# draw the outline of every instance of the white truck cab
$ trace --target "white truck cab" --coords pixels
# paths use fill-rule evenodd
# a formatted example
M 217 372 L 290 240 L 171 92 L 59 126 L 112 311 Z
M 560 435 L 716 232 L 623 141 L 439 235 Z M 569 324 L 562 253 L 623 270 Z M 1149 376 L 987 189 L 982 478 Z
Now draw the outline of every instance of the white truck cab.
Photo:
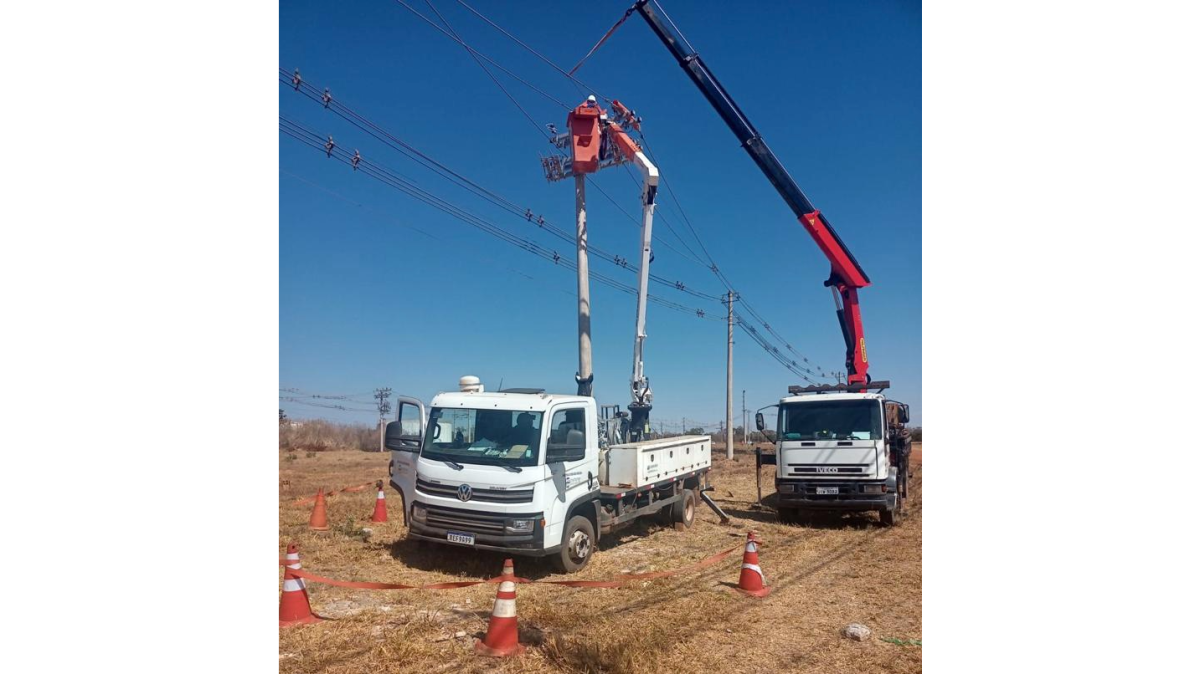
M 601 535 L 641 515 L 665 512 L 690 526 L 699 497 L 700 481 L 711 465 L 711 439 L 706 436 L 689 436 L 602 447 L 596 401 L 588 396 L 552 394 L 536 389 L 513 389 L 491 393 L 469 382 L 460 391 L 440 393 L 431 400 L 427 418 L 416 400 L 402 397 L 397 421 L 387 425 L 386 445 L 392 450 L 391 485 L 403 495 L 409 538 L 518 554 L 553 557 L 562 571 L 576 571 L 587 563 Z
M 780 520 L 793 524 L 808 510 L 877 511 L 885 525 L 892 525 L 901 512 L 903 495 L 902 474 L 907 468 L 907 448 L 896 448 L 896 424 L 907 421 L 907 406 L 887 400 L 881 393 L 847 392 L 845 386 L 791 387 L 789 396 L 779 400 L 774 461 L 776 468 L 775 482 Z M 763 430 L 762 415 L 755 416 L 759 429 Z M 889 406 L 898 412 L 902 406 L 903 413 L 888 414 Z

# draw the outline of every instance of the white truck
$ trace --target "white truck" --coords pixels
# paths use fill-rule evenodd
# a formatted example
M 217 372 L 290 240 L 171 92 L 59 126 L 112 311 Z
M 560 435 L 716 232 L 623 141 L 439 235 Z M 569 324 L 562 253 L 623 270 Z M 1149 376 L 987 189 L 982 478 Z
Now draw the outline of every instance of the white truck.
M 549 556 L 560 571 L 570 573 L 585 567 L 602 536 L 642 516 L 652 515 L 682 531 L 691 526 L 699 500 L 714 505 L 704 492 L 711 463 L 711 437 L 684 436 L 613 445 L 604 443 L 596 401 L 590 396 L 549 394 L 539 389 L 513 389 L 486 393 L 476 377 L 462 377 L 459 391 L 436 394 L 426 415 L 424 405 L 416 398 L 398 397 L 398 420 L 387 424 L 385 442 L 392 453 L 390 485 L 402 495 L 410 539 L 529 556 Z
M 798 523 L 810 511 L 878 511 L 883 525 L 892 526 L 899 521 L 907 488 L 908 459 L 911 443 L 906 427 L 909 418 L 907 405 L 886 399 L 881 393 L 862 392 L 864 385 L 789 386 L 789 395 L 779 401 L 774 455 L 757 452 L 759 466 L 776 464 L 775 482 L 780 520 L 785 523 Z M 865 389 L 882 391 L 890 384 L 883 381 L 867 384 Z M 756 413 L 756 427 L 762 432 L 765 427 L 762 411 Z

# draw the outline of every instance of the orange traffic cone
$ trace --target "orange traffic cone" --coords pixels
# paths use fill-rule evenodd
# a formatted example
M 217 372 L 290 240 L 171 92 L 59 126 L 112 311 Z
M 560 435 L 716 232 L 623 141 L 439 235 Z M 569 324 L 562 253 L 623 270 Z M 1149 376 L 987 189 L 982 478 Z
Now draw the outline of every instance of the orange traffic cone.
M 329 529 L 326 514 L 326 503 L 323 488 L 319 488 L 314 507 L 310 517 L 309 526 L 310 530 L 325 531 Z
M 294 569 L 300 569 L 298 549 L 295 544 L 289 544 L 286 558 L 290 563 L 285 566 L 283 588 L 280 601 L 280 627 L 286 627 L 317 622 L 322 619 L 312 613 L 303 579 L 292 574 Z
M 298 545 L 294 543 L 290 543 L 287 547 L 285 558 L 288 562 L 285 566 L 290 569 L 299 570 L 302 568 L 298 551 Z M 304 592 L 307 598 L 307 592 L 305 582 L 303 578 L 295 578 L 301 588 Z
M 387 523 L 387 517 L 386 503 L 382 480 L 378 480 L 376 485 L 378 492 L 374 511 L 370 522 L 377 523 Z
M 507 580 L 514 577 L 512 559 L 506 559 L 501 577 L 507 579 L 502 581 L 498 590 L 487 632 L 483 641 L 476 640 L 474 645 L 476 653 L 493 657 L 506 657 L 521 654 L 526 648 L 518 642 L 518 631 L 516 607 L 516 583 L 512 580 Z
M 760 598 L 766 597 L 773 589 L 765 586 L 765 578 L 759 564 L 757 548 L 758 541 L 752 530 L 748 535 L 741 568 L 741 572 L 738 585 L 736 589 L 743 594 Z

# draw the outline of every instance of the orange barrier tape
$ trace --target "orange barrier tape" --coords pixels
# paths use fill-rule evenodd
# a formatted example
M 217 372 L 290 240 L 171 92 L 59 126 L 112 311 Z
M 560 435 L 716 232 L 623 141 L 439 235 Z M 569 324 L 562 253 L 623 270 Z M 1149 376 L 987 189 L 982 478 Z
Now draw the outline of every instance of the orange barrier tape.
M 632 581 L 654 579 L 671 576 L 701 569 L 718 563 L 743 546 L 736 546 L 705 558 L 694 564 L 674 570 L 643 573 L 620 574 L 613 580 L 534 580 L 513 576 L 502 575 L 487 580 L 448 582 L 419 585 L 347 581 L 341 581 L 324 577 L 301 570 L 293 569 L 286 569 L 286 573 L 292 576 L 334 586 L 360 589 L 393 590 L 423 589 L 428 590 L 456 589 L 476 585 L 504 582 L 549 584 L 577 588 L 617 588 Z M 296 560 L 279 559 L 280 565 L 286 566 Z

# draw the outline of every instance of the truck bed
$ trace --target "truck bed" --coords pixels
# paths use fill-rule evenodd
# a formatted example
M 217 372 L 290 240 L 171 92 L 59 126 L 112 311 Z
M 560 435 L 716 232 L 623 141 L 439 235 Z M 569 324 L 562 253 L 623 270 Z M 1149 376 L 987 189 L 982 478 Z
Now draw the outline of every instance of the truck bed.
M 616 493 L 631 489 L 636 489 L 667 480 L 672 480 L 699 471 L 706 470 L 711 467 L 711 437 L 695 435 L 660 439 L 610 446 L 608 454 L 608 466 L 606 484 L 602 486 L 602 491 L 610 488 Z

